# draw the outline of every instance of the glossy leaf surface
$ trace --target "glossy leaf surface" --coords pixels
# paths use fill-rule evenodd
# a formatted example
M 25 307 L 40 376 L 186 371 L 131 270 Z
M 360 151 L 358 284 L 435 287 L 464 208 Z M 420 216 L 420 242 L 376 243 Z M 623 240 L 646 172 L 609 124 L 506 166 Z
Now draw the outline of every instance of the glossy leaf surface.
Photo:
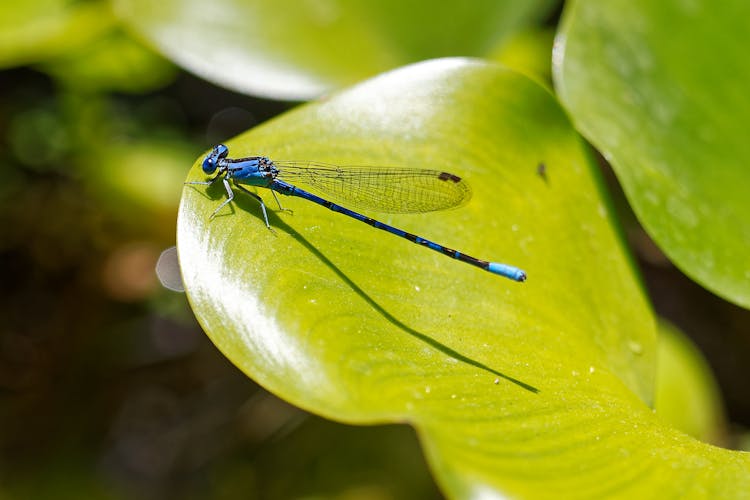
M 486 273 L 307 202 L 283 197 L 282 203 L 295 213 L 270 211 L 273 232 L 266 229 L 256 201 L 242 193 L 212 221 L 208 217 L 225 196 L 222 186 L 185 186 L 178 224 L 178 248 L 186 291 L 201 325 L 220 349 L 247 374 L 288 401 L 329 418 L 352 423 L 409 422 L 417 429 L 438 481 L 450 496 L 493 498 L 498 495 L 547 496 L 552 489 L 567 497 L 669 495 L 728 496 L 747 487 L 748 457 L 700 443 L 660 423 L 651 409 L 655 354 L 654 321 L 617 229 L 595 165 L 554 98 L 534 82 L 494 65 L 459 59 L 430 61 L 388 73 L 331 97 L 299 108 L 227 142 L 232 157 L 264 154 L 277 159 L 308 159 L 332 163 L 424 167 L 450 171 L 469 181 L 474 196 L 466 206 L 451 211 L 419 215 L 367 214 L 473 255 L 512 263 L 527 270 L 529 281 L 520 284 Z M 199 158 L 187 180 L 204 180 Z M 258 189 L 270 208 L 276 206 L 269 191 Z
M 747 195 L 750 182 L 750 142 L 746 139 L 750 116 L 750 60 L 747 56 L 747 21 L 750 17 L 750 3 L 740 0 L 722 2 L 623 0 L 608 2 L 581 0 L 568 3 L 555 57 L 556 88 L 578 128 L 612 164 L 634 210 L 651 237 L 681 270 L 714 293 L 745 307 L 750 307 L 750 202 Z

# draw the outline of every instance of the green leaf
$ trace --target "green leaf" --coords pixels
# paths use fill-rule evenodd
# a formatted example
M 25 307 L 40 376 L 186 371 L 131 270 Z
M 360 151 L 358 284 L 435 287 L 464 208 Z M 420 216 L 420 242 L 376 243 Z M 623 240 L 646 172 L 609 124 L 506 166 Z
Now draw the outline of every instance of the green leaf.
M 0 6 L 0 68 L 10 67 L 43 61 L 79 48 L 93 40 L 110 29 L 114 20 L 107 3 L 101 2 L 77 2 L 73 0 L 31 0 L 22 2 L 3 2 Z
M 233 158 L 261 153 L 277 159 L 307 159 L 333 163 L 429 167 L 456 173 L 473 187 L 472 202 L 459 209 L 435 214 L 379 216 L 386 222 L 476 256 L 513 263 L 528 271 L 529 280 L 521 285 L 448 258 L 311 203 L 284 197 L 281 202 L 295 213 L 270 211 L 273 232 L 266 230 L 256 201 L 241 193 L 211 221 L 208 217 L 225 196 L 222 186 L 185 186 L 178 221 L 178 248 L 186 291 L 198 320 L 219 349 L 243 371 L 282 398 L 330 419 L 354 423 L 408 422 L 417 429 L 438 482 L 450 496 L 549 496 L 550 490 L 563 497 L 638 496 L 654 494 L 727 497 L 748 489 L 748 456 L 706 446 L 662 424 L 646 403 L 652 399 L 655 352 L 654 321 L 611 212 L 597 169 L 555 99 L 537 83 L 494 65 L 456 58 L 421 63 L 381 76 L 324 100 L 301 107 L 227 142 Z M 187 180 L 204 180 L 200 158 Z M 270 192 L 258 189 L 274 208 Z
M 554 39 L 554 31 L 550 29 L 540 29 L 522 31 L 505 40 L 497 47 L 486 55 L 487 59 L 499 62 L 506 66 L 537 80 L 551 88 L 551 56 Z
M 113 212 L 121 211 L 131 213 L 135 207 L 153 217 L 157 214 L 167 214 L 173 218 L 174 209 L 179 197 L 179 189 L 175 189 L 175 185 L 180 179 L 180 167 L 194 150 L 190 145 L 176 140 L 141 140 L 119 141 L 106 138 L 101 144 L 91 147 L 89 156 L 82 158 L 79 167 L 85 172 L 85 181 L 96 194 L 106 198 L 101 202 L 108 205 Z
M 746 134 L 750 123 L 750 60 L 747 56 L 747 21 L 750 17 L 750 3 L 744 0 L 728 0 L 724 2 L 623 0 L 606 2 L 579 0 L 567 4 L 555 62 L 556 86 L 577 127 L 612 164 L 637 215 L 652 238 L 679 268 L 708 289 L 744 307 L 750 307 L 750 203 L 746 194 L 750 181 L 750 144 Z
M 654 407 L 660 417 L 678 429 L 702 441 L 720 444 L 726 440 L 726 425 L 719 388 L 707 363 L 700 352 L 686 336 L 672 325 L 662 321 L 659 330 L 657 380 Z
M 514 31 L 544 17 L 554 4 L 553 0 L 481 0 L 469 2 L 448 2 L 385 0 L 333 0 L 300 2 L 296 0 L 220 0 L 208 3 L 196 0 L 168 0 L 155 3 L 149 0 L 115 0 L 116 10 L 120 18 L 184 68 L 208 80 L 236 91 L 284 99 L 307 99 L 404 64 L 434 57 L 462 55 L 485 55 Z
M 156 54 L 120 31 L 114 30 L 84 47 L 74 50 L 39 66 L 43 70 L 52 75 L 60 82 L 77 92 L 91 92 L 116 91 L 134 93 L 143 93 L 163 87 L 172 82 L 176 76 L 176 68 Z

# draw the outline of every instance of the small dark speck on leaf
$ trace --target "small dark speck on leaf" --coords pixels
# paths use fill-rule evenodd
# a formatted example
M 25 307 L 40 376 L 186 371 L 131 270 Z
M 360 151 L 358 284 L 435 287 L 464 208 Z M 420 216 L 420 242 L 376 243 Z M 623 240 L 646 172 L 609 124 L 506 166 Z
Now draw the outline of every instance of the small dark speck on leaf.
M 537 166 L 537 174 L 546 182 L 548 182 L 547 172 L 547 168 L 545 163 L 544 162 L 540 162 Z

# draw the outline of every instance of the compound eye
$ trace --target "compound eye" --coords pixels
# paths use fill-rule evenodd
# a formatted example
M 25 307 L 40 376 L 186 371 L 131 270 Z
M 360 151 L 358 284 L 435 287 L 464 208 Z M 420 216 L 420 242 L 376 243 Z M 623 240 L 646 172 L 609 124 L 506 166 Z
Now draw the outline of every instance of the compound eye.
M 207 155 L 204 160 L 202 164 L 202 168 L 205 173 L 209 174 L 213 173 L 216 169 L 216 163 L 214 157 L 214 153 L 210 153 L 212 154 Z
M 228 155 L 228 147 L 222 144 L 221 144 L 214 146 L 214 151 L 217 157 L 220 159 L 226 158 Z

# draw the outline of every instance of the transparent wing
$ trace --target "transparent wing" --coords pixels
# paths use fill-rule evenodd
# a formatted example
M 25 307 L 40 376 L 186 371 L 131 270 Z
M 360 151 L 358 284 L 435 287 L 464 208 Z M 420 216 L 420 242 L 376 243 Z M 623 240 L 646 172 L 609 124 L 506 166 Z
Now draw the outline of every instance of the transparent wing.
M 366 210 L 391 213 L 419 213 L 453 208 L 461 205 L 470 199 L 471 191 L 468 185 L 459 177 L 449 173 L 433 170 L 388 167 L 342 166 L 306 161 L 273 161 L 279 172 L 277 178 L 322 196 L 328 196 L 331 200 Z

